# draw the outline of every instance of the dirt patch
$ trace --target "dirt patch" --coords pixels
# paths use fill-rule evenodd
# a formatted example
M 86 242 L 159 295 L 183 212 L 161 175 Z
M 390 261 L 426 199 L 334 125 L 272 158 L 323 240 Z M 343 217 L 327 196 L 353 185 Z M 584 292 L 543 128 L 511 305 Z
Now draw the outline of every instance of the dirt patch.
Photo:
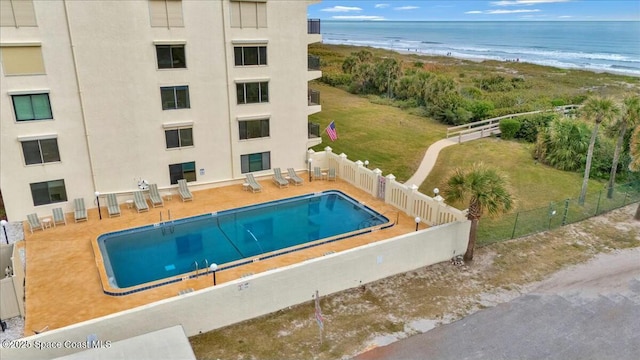
M 540 281 L 564 268 L 589 260 L 597 254 L 614 252 L 620 249 L 640 247 L 640 223 L 632 219 L 637 205 L 631 205 L 602 216 L 547 232 L 477 249 L 475 259 L 471 264 L 457 265 L 447 262 L 397 275 L 364 286 L 321 298 L 325 327 L 321 344 L 318 327 L 314 319 L 314 306 L 311 302 L 259 318 L 190 338 L 196 356 L 200 359 L 338 359 L 349 358 L 370 348 L 386 344 L 461 318 L 478 310 L 511 300 L 540 286 Z M 606 260 L 594 265 L 593 276 L 606 267 Z M 572 279 L 556 280 L 556 286 L 571 287 Z M 573 286 L 589 286 L 589 279 Z M 598 280 L 595 276 L 592 285 L 596 287 Z M 631 257 L 629 274 L 633 272 Z M 553 288 L 553 281 L 545 285 Z M 545 291 L 544 287 L 535 291 Z

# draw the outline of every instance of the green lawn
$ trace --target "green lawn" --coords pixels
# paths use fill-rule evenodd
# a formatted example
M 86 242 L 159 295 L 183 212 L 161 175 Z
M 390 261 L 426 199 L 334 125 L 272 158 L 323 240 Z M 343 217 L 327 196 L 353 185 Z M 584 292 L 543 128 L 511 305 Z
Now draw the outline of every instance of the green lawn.
M 481 221 L 479 231 L 479 244 L 485 244 L 561 226 L 563 220 L 565 200 L 578 198 L 583 174 L 557 170 L 537 162 L 531 156 L 532 144 L 502 140 L 498 138 L 487 138 L 447 147 L 441 152 L 434 168 L 420 188 L 421 193 L 430 195 L 435 187 L 445 189 L 446 179 L 455 168 L 469 166 L 476 162 L 482 162 L 496 168 L 507 177 L 511 192 L 515 200 L 513 210 L 508 214 L 491 217 L 486 213 Z M 342 90 L 321 84 L 312 84 L 313 88 L 321 91 L 322 112 L 311 116 L 309 121 L 319 123 L 323 130 L 332 120 L 336 122 L 339 139 L 332 143 L 326 133 L 322 133 L 323 143 L 313 149 L 319 152 L 329 145 L 335 153 L 346 153 L 351 160 L 370 160 L 370 168 L 380 168 L 384 175 L 392 173 L 401 183 L 409 178 L 417 168 L 426 150 L 430 145 L 446 136 L 446 127 L 433 120 L 415 115 L 395 107 L 372 103 L 368 98 L 351 94 Z M 608 201 L 599 199 L 600 192 L 605 186 L 605 182 L 592 180 L 589 184 L 589 195 L 584 208 L 572 201 L 564 220 L 568 223 L 580 220 L 606 209 L 620 206 L 624 200 Z M 456 207 L 464 210 L 468 204 L 450 203 Z
M 414 173 L 423 157 L 426 150 L 432 143 L 446 137 L 446 127 L 434 120 L 414 115 L 395 107 L 375 104 L 366 98 L 350 94 L 342 90 L 321 84 L 312 84 L 311 88 L 321 91 L 322 112 L 310 116 L 309 122 L 320 123 L 323 143 L 315 147 L 314 151 L 320 151 L 329 145 L 336 154 L 344 153 L 352 160 L 370 161 L 370 168 L 380 168 L 384 175 L 394 174 L 399 182 L 405 181 Z M 324 130 L 331 121 L 335 121 L 339 139 L 333 142 L 328 137 Z

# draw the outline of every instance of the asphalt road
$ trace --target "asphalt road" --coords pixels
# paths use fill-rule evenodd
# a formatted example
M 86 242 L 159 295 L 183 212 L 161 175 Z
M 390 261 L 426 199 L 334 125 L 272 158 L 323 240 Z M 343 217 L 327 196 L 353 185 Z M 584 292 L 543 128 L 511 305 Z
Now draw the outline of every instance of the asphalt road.
M 510 302 L 479 311 L 458 321 L 359 355 L 355 360 L 394 359 L 408 360 L 413 359 L 485 359 L 490 360 L 513 359 L 598 359 L 635 360 L 640 359 L 640 248 L 599 256 L 594 260 L 558 273 L 538 286 L 530 293 L 517 298 Z

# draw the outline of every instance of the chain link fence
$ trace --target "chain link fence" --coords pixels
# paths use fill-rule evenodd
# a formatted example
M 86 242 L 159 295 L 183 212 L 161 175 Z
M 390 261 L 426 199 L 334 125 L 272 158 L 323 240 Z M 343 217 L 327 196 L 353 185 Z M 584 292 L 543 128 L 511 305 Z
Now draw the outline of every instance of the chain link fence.
M 620 208 L 635 202 L 640 202 L 640 182 L 635 182 L 614 187 L 612 197 L 609 199 L 607 189 L 587 194 L 584 204 L 580 204 L 576 197 L 559 202 L 552 202 L 546 207 L 506 214 L 498 218 L 484 218 L 480 220 L 478 235 L 478 245 L 485 245 L 553 229 L 568 224 L 576 222 Z

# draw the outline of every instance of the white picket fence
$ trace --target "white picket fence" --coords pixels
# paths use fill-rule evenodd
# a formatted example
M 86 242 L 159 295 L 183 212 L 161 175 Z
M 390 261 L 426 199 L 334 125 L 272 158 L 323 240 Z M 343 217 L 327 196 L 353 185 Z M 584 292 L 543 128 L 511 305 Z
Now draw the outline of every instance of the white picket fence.
M 368 169 L 361 160 L 350 161 L 344 153 L 338 155 L 334 153 L 330 147 L 326 147 L 324 151 L 318 152 L 311 150 L 307 151 L 307 159 L 311 159 L 312 165 L 321 167 L 325 172 L 330 168 L 336 169 L 336 174 L 339 178 L 372 195 L 381 199 L 412 217 L 420 218 L 421 222 L 434 226 L 466 219 L 466 212 L 447 205 L 441 198 L 434 198 L 418 192 L 418 187 L 414 185 L 407 185 L 397 182 L 394 175 L 383 176 L 381 169 Z

